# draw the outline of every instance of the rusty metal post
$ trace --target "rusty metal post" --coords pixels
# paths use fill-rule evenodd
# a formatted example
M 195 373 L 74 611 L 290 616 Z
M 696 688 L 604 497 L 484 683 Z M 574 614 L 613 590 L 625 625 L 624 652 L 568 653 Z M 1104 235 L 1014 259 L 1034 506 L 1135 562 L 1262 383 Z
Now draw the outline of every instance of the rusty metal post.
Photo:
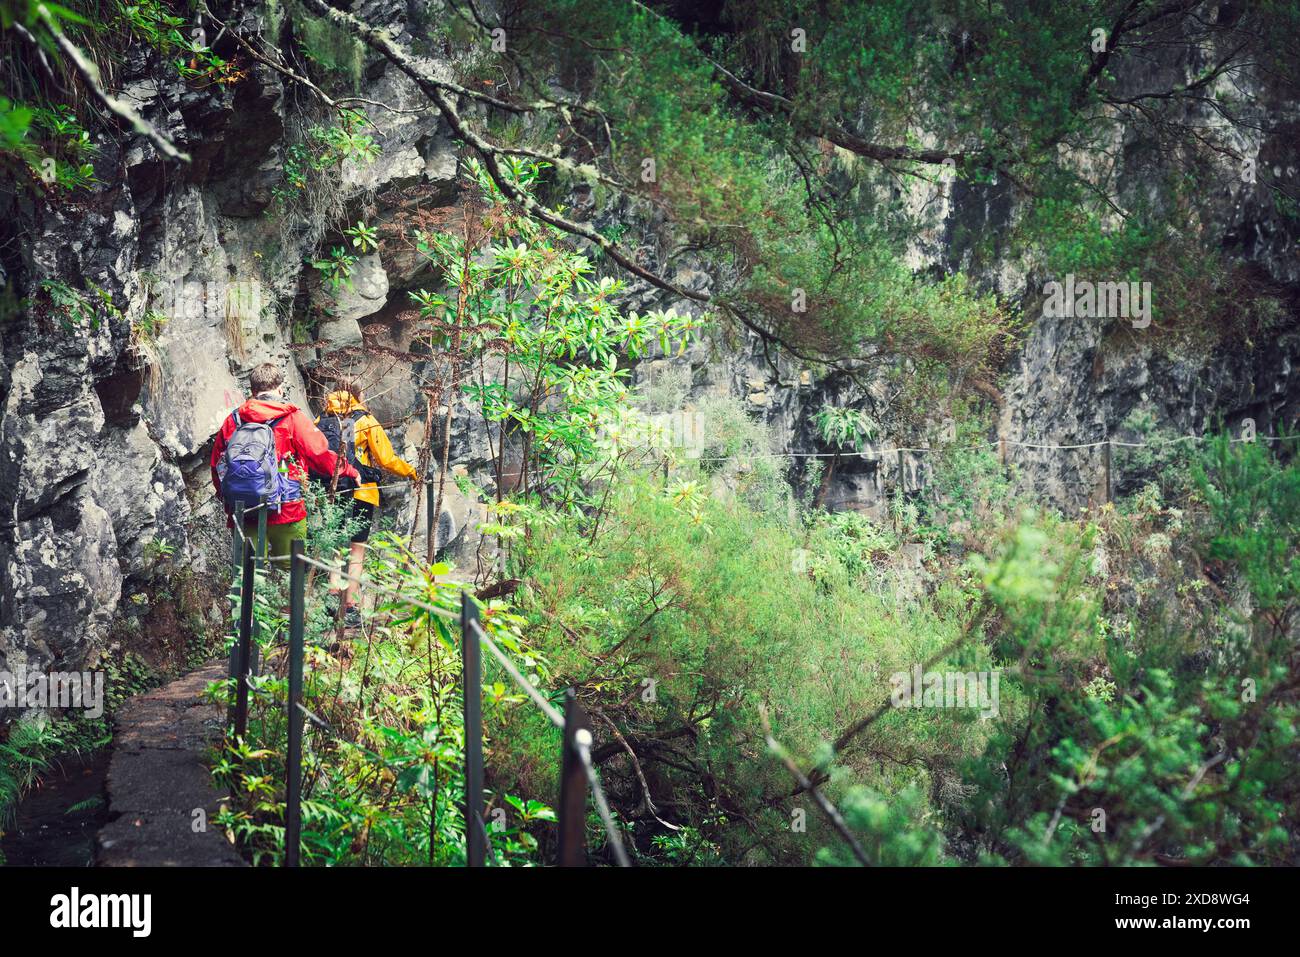
M 558 805 L 559 833 L 558 865 L 564 867 L 579 867 L 587 865 L 586 818 L 588 783 L 585 770 L 575 742 L 579 730 L 590 732 L 590 726 L 586 715 L 578 702 L 573 687 L 566 690 L 565 725 L 563 735 L 561 779 Z
M 240 615 L 237 654 L 236 691 L 234 730 L 236 737 L 243 737 L 247 729 L 249 694 L 248 680 L 250 667 L 255 579 L 254 547 L 252 541 L 244 541 L 242 584 L 240 598 Z
M 303 697 L 303 673 L 306 564 L 303 560 L 304 542 L 295 539 L 291 544 L 290 569 L 290 621 L 287 719 L 288 723 L 288 742 L 286 760 L 286 776 L 285 849 L 284 863 L 285 867 L 297 867 L 299 863 L 301 836 L 301 803 L 303 715 L 299 707 Z
M 461 639 L 463 671 L 463 715 L 465 758 L 465 797 L 466 863 L 468 867 L 484 867 L 486 849 L 483 795 L 484 773 L 482 747 L 481 680 L 481 645 L 477 634 L 478 622 L 478 609 L 469 593 L 463 591 L 461 613 Z

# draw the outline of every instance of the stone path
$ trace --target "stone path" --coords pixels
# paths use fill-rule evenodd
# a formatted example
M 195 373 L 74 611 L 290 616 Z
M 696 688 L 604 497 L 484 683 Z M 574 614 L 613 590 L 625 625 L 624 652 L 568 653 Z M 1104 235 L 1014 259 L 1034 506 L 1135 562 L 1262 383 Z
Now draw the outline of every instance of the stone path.
M 226 677 L 226 662 L 213 662 L 163 687 L 130 700 L 118 712 L 106 786 L 110 822 L 98 832 L 96 862 L 98 866 L 247 866 L 213 821 L 225 797 L 216 789 L 205 762 L 210 746 L 220 737 L 225 709 L 202 702 L 202 692 L 210 682 Z

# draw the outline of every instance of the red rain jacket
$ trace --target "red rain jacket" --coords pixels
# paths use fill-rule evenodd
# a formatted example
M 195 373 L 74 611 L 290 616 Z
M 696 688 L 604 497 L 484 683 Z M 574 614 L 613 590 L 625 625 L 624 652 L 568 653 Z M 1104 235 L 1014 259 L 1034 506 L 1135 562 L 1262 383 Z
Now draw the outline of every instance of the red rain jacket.
M 265 422 L 284 416 L 273 428 L 279 460 L 288 457 L 288 477 L 306 486 L 308 471 L 328 478 L 332 477 L 338 460 L 336 454 L 329 449 L 327 440 L 306 413 L 287 401 L 251 398 L 236 410 L 243 422 Z M 227 417 L 215 439 L 210 462 L 212 481 L 218 497 L 222 494 L 216 466 L 236 428 L 233 414 Z M 268 511 L 267 524 L 290 524 L 306 518 L 305 504 L 302 500 L 284 504 L 280 511 Z M 360 477 L 355 468 L 343 459 L 340 474 L 359 481 Z M 232 524 L 227 512 L 228 525 Z

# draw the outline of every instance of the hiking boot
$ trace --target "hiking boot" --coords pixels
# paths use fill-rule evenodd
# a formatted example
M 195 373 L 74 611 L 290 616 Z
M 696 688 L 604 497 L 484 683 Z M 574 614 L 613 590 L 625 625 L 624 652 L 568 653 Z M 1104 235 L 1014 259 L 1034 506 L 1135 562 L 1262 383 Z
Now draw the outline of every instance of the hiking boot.
M 344 624 L 346 628 L 353 629 L 358 629 L 362 627 L 362 621 L 360 612 L 358 606 L 354 604 L 347 607 L 344 614 Z

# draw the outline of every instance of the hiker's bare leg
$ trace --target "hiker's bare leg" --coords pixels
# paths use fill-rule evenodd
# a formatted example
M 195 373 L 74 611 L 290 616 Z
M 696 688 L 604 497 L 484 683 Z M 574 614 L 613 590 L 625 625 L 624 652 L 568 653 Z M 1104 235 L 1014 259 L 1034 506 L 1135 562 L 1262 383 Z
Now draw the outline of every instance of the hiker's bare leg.
M 356 580 L 361 578 L 363 567 L 365 543 L 361 542 L 352 542 L 350 548 L 348 573 L 352 578 L 347 582 L 345 605 L 352 605 L 355 601 L 355 594 L 358 586 Z

